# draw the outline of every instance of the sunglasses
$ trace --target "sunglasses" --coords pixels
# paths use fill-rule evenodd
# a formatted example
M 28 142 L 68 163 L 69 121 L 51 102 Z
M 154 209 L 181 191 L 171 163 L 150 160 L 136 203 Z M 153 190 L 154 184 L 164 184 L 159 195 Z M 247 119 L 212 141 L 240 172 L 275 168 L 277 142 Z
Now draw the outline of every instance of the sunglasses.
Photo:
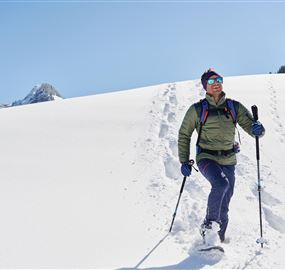
M 210 85 L 214 84 L 215 82 L 215 81 L 219 83 L 223 83 L 223 78 L 221 77 L 216 77 L 218 78 L 214 78 L 208 79 L 207 83 Z

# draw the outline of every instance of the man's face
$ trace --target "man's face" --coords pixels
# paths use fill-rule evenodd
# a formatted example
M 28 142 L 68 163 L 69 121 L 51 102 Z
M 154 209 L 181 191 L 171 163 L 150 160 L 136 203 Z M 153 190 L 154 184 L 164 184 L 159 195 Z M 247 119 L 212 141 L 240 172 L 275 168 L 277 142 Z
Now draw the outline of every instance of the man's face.
M 221 93 L 223 89 L 222 83 L 221 83 L 216 80 L 215 80 L 213 84 L 211 84 L 207 83 L 207 92 L 212 95 L 215 96 L 219 96 Z M 214 75 L 209 78 L 210 79 L 215 79 L 219 77 L 216 75 Z

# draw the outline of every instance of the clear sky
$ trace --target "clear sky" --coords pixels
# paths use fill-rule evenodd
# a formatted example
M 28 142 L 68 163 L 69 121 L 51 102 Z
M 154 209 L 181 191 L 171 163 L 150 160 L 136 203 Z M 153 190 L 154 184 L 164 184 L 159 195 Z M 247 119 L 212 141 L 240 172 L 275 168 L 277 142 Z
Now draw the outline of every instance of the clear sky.
M 80 1 L 0 1 L 0 103 L 8 103 L 24 97 L 37 84 L 45 82 L 52 84 L 66 98 L 134 88 L 163 83 L 197 79 L 207 67 L 213 67 L 224 76 L 235 76 L 247 74 L 262 74 L 270 72 L 276 72 L 281 65 L 285 65 L 285 31 L 284 24 L 285 2 L 223 1 Z

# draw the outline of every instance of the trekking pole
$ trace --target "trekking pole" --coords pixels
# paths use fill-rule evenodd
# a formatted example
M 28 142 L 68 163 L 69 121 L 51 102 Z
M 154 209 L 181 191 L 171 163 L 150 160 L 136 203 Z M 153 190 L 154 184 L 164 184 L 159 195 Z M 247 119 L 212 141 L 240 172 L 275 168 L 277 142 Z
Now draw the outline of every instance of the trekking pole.
M 257 136 L 255 136 L 256 142 L 256 150 L 257 168 L 258 184 L 258 188 L 259 206 L 259 210 L 260 228 L 260 235 L 261 237 L 255 241 L 259 244 L 260 243 L 262 248 L 263 248 L 263 244 L 267 242 L 265 241 L 267 240 L 263 239 L 262 216 L 261 199 L 261 192 L 262 188 L 261 186 L 260 171 L 260 160 L 259 141 L 259 137 Z M 251 107 L 253 116 L 255 122 L 258 121 L 258 109 L 256 105 L 254 105 Z
M 188 177 L 184 176 L 180 191 L 179 197 L 177 202 L 176 207 L 174 212 L 173 217 L 169 231 L 169 233 L 171 232 L 174 221 L 174 220 L 176 216 L 177 211 L 180 200 L 184 187 L 186 180 L 186 178 Z M 197 171 L 199 171 L 194 167 L 193 167 L 194 163 L 194 160 L 191 159 L 189 162 L 190 166 L 192 167 Z

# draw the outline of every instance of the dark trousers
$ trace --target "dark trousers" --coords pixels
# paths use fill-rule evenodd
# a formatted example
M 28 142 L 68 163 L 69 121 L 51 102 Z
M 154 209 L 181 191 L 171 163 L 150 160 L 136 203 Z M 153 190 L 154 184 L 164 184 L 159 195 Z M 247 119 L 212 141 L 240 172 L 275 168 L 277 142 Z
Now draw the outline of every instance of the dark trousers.
M 210 193 L 208 197 L 207 210 L 205 221 L 217 221 L 220 225 L 220 229 L 219 233 L 221 239 L 224 238 L 228 223 L 228 218 L 229 204 L 234 191 L 235 177 L 235 165 L 221 165 L 214 161 L 209 159 L 203 159 L 198 162 L 198 168 L 205 178 L 209 181 L 211 185 L 211 189 Z

